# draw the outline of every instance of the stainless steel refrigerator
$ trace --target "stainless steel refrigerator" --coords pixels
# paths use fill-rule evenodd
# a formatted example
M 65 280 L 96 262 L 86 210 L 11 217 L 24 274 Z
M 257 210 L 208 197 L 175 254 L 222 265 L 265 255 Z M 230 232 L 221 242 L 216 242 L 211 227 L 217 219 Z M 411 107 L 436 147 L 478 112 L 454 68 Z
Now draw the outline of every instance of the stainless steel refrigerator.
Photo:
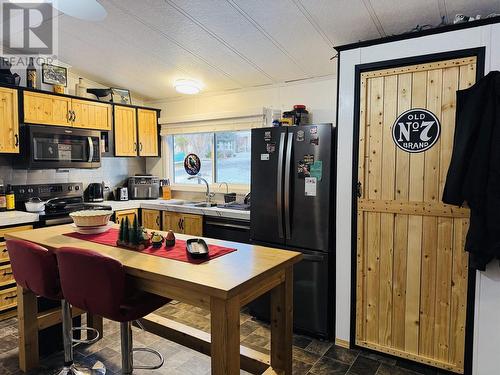
M 253 129 L 251 141 L 251 192 L 252 196 L 251 217 L 251 238 L 253 243 L 303 252 L 303 260 L 294 267 L 294 329 L 298 332 L 304 332 L 318 337 L 329 338 L 333 336 L 334 266 L 334 241 L 335 225 L 334 218 L 336 159 L 336 127 L 330 123 L 302 126 Z M 269 320 L 269 296 L 265 295 L 249 305 L 251 315 L 264 320 Z

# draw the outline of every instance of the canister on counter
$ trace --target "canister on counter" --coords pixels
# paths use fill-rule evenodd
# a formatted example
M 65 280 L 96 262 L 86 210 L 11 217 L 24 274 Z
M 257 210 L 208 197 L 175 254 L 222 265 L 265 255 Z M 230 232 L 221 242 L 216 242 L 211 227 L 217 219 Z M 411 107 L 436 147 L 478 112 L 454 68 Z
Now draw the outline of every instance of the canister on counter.
M 15 208 L 15 197 L 14 192 L 9 184 L 7 188 L 6 199 L 6 210 L 14 210 Z

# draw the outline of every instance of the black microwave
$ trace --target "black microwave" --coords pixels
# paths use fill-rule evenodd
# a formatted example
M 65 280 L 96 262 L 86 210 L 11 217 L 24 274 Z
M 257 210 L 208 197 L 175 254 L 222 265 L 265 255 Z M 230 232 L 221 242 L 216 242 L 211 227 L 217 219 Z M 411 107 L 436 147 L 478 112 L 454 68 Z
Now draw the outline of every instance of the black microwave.
M 25 125 L 21 127 L 21 139 L 22 139 L 20 151 L 21 157 L 16 159 L 20 161 L 15 166 L 20 168 L 39 169 L 64 168 L 99 168 L 101 164 L 100 132 L 95 130 L 77 129 L 54 126 Z

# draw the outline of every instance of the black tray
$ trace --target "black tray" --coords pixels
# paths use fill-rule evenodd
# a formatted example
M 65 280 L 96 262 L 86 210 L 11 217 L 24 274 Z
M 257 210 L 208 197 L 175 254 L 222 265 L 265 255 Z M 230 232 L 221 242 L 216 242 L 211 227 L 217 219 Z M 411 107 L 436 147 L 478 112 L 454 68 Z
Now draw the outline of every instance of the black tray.
M 186 242 L 186 250 L 191 257 L 196 258 L 206 258 L 209 254 L 209 250 L 208 246 L 204 240 L 199 238 L 196 238 L 192 239 L 188 239 Z

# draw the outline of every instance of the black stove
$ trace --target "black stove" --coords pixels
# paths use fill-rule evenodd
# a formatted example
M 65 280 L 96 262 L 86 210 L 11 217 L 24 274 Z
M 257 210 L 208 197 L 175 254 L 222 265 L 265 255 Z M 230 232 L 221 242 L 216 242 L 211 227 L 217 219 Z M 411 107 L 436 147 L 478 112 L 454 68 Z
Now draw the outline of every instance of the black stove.
M 16 209 L 22 211 L 26 211 L 24 203 L 34 197 L 38 197 L 45 202 L 45 211 L 39 213 L 39 220 L 34 226 L 40 227 L 63 224 L 73 222 L 69 214 L 76 211 L 93 209 L 94 210 L 112 210 L 111 206 L 89 204 L 84 202 L 83 193 L 83 183 L 55 183 L 50 184 L 16 185 L 12 186 L 15 196 Z

